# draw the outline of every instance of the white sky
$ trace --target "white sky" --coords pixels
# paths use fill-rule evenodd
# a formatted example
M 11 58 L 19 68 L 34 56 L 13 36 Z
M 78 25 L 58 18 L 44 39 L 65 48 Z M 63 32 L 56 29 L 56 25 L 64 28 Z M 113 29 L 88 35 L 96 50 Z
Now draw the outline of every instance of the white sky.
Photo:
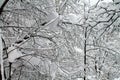
M 90 0 L 91 6 L 92 5 L 93 5 L 97 3 L 99 1 L 97 0 Z M 103 0 L 103 2 L 112 2 L 112 0 Z M 89 0 L 88 0 L 88 1 L 89 1 Z

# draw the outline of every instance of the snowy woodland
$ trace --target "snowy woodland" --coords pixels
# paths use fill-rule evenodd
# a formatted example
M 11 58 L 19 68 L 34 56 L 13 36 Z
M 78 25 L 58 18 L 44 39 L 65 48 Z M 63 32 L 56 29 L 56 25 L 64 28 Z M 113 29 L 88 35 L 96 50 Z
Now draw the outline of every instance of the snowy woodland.
M 1 0 L 0 11 L 0 69 L 0 80 L 120 80 L 120 22 L 120 0 Z M 93 1 L 97 1 L 94 4 Z

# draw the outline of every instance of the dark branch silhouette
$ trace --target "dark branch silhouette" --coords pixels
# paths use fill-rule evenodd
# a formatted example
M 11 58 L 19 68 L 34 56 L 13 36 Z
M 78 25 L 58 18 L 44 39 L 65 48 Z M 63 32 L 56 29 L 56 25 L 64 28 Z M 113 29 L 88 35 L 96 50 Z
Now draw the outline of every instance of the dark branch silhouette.
M 5 0 L 0 8 L 0 16 L 2 13 L 4 8 L 8 2 L 10 0 Z

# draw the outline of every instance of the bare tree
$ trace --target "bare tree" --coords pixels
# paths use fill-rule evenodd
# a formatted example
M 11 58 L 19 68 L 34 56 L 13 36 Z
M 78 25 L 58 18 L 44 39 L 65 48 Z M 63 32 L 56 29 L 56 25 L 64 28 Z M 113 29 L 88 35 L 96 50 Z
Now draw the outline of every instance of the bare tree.
M 9 80 L 21 80 L 30 79 L 43 80 L 47 79 L 52 80 L 78 80 L 76 79 L 93 80 L 104 79 L 109 80 L 115 71 L 116 77 L 119 75 L 119 71 L 117 71 L 119 68 L 118 60 L 117 56 L 119 55 L 119 48 L 116 42 L 119 43 L 119 36 L 115 36 L 119 34 L 119 10 L 110 6 L 115 7 L 114 3 L 103 3 L 99 0 L 96 4 L 91 6 L 89 2 L 82 0 L 25 0 L 5 0 L 5 1 L 0 9 L 0 19 L 3 25 L 0 27 L 2 31 L 3 39 L 2 43 L 4 43 L 3 52 L 2 58 L 3 56 L 4 66 L 3 64 L 5 74 L 5 78 Z M 2 52 L 2 47 L 1 50 Z

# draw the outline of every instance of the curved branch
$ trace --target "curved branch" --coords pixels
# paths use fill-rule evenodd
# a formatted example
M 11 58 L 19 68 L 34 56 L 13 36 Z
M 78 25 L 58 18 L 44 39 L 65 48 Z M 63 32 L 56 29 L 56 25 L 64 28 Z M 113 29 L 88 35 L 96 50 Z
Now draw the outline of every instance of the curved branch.
M 5 0 L 0 8 L 0 16 L 2 13 L 4 8 L 8 2 L 10 0 Z

